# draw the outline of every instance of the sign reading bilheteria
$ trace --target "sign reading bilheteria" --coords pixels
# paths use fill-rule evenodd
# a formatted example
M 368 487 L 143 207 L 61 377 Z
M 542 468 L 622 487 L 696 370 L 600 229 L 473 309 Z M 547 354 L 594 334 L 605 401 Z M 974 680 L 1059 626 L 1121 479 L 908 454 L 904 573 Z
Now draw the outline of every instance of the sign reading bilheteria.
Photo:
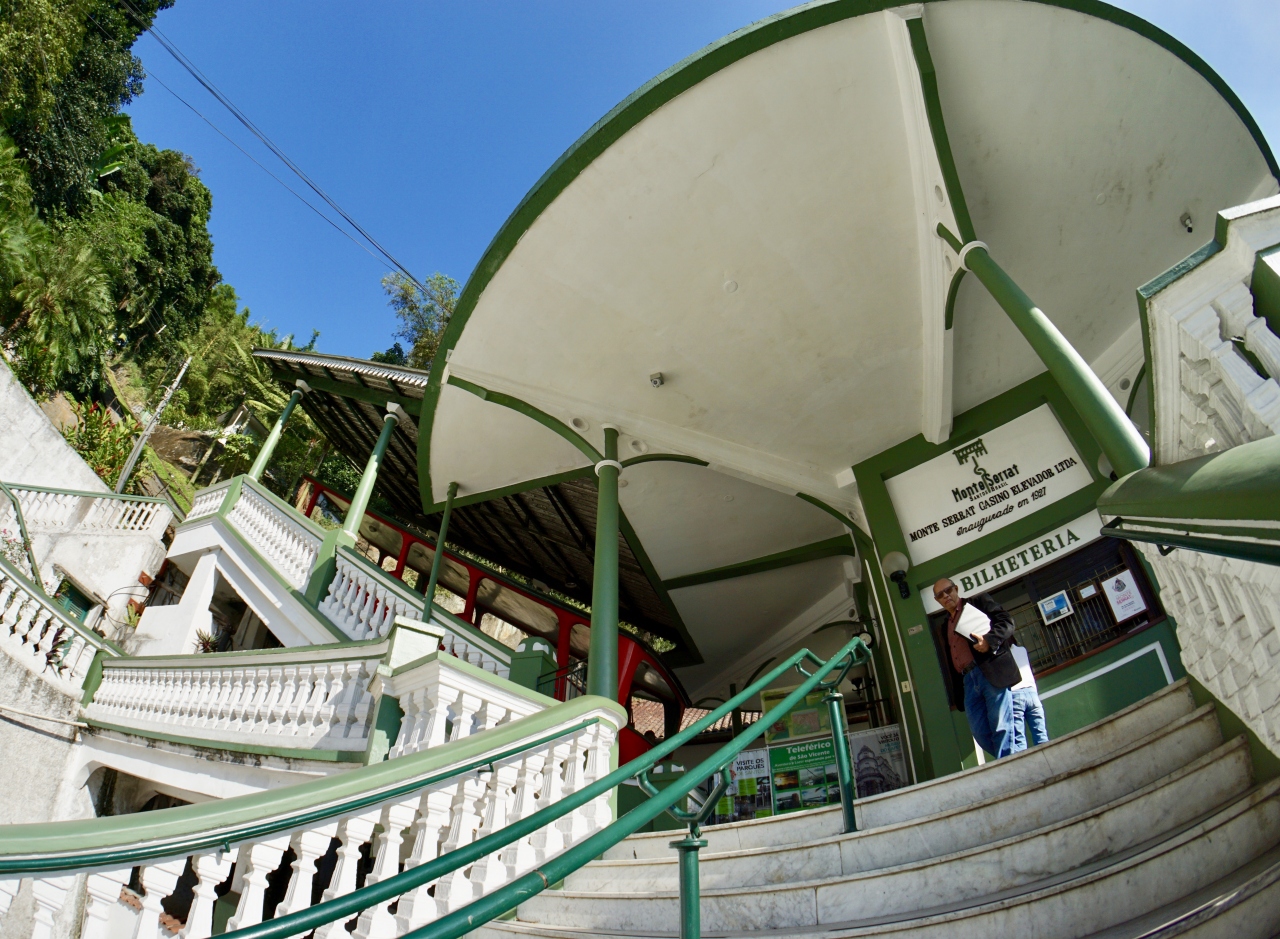
M 912 563 L 918 565 L 1025 517 L 1091 484 L 1092 477 L 1047 403 L 971 441 L 887 480 L 887 490 L 906 538 Z

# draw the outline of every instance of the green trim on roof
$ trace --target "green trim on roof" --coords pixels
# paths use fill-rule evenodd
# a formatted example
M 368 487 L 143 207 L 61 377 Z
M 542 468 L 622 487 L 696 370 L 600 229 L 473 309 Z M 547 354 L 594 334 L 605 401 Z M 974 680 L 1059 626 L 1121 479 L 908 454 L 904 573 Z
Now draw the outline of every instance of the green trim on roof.
M 488 390 L 479 385 L 451 375 L 448 380 L 448 384 L 470 393 L 486 401 L 503 406 L 529 417 L 561 436 L 595 463 L 603 459 L 602 454 L 584 438 L 565 423 L 536 407 L 516 397 L 502 393 Z
M 659 454 L 646 454 L 620 461 L 624 468 L 648 462 L 677 462 L 690 464 L 703 467 L 709 467 L 709 462 L 695 457 L 678 454 Z
M 397 403 L 408 413 L 416 417 L 421 413 L 422 399 L 407 397 L 375 388 L 346 383 L 308 374 L 303 379 L 313 390 L 321 391 L 381 406 L 391 402 Z
M 944 326 L 945 330 L 951 330 L 954 323 L 954 311 L 958 296 L 960 286 L 966 272 L 964 269 L 957 269 L 953 276 L 949 286 L 945 304 L 945 311 Z
M 540 214 L 605 150 L 663 105 L 715 73 L 752 54 L 787 39 L 844 20 L 901 6 L 900 0 L 816 0 L 746 26 L 706 46 L 650 80 L 609 111 L 570 146 L 531 188 L 495 235 L 465 285 L 430 368 L 419 421 L 419 479 L 424 509 L 433 503 L 430 463 L 430 447 L 441 381 L 448 359 L 487 285 Z M 1206 80 L 1234 110 L 1254 140 L 1273 177 L 1280 181 L 1280 168 L 1255 119 L 1230 87 L 1208 64 L 1180 41 L 1139 17 L 1097 0 L 1027 0 L 1092 16 L 1130 30 L 1172 53 Z
M 825 512 L 840 522 L 854 533 L 870 541 L 871 537 L 854 521 L 830 505 L 810 495 L 803 493 L 796 493 L 796 496 Z
M 786 550 L 750 560 L 669 579 L 663 582 L 668 591 L 726 580 L 789 567 L 817 560 L 838 556 L 856 557 L 856 548 L 850 535 L 846 534 L 818 542 Z

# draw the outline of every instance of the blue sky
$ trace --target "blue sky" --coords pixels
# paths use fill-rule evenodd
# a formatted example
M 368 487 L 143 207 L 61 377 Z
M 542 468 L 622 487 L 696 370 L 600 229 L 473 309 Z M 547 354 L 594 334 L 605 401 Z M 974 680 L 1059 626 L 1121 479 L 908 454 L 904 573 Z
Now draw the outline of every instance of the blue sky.
M 642 83 L 712 40 L 792 4 L 762 0 L 647 0 L 640 2 L 493 0 L 340 4 L 324 0 L 179 0 L 156 21 L 159 29 L 353 217 L 421 279 L 438 270 L 463 283 L 500 224 L 547 167 L 590 125 Z M 148 35 L 134 49 L 155 79 L 128 109 L 140 139 L 190 154 L 214 195 L 215 262 L 257 320 L 303 340 L 319 328 L 321 351 L 365 357 L 390 345 L 396 324 L 379 285 L 386 267 L 318 218 L 164 88 L 162 81 L 295 189 L 301 186 Z M 1280 146 L 1280 4 L 1273 0 L 1127 0 L 1117 4 L 1159 25 L 1204 57 L 1239 94 L 1274 147 Z

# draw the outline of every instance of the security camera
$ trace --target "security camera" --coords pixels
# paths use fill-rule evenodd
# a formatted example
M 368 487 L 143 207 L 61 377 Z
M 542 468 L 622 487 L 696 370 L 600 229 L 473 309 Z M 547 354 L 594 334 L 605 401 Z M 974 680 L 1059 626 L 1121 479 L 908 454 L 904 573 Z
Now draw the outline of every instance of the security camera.
M 656 372 L 649 375 L 649 380 L 652 386 L 656 388 L 661 387 L 664 383 L 664 378 L 662 372 Z

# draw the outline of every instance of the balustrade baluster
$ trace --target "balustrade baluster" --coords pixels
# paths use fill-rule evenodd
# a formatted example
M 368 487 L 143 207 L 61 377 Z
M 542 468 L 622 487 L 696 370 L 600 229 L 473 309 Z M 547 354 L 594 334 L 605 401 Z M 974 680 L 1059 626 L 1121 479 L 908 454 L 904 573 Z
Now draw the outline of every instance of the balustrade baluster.
M 565 766 L 563 788 L 564 794 L 572 794 L 585 786 L 585 768 L 589 752 L 588 741 L 588 731 L 575 735 L 571 745 L 571 750 Z M 557 820 L 556 825 L 562 833 L 566 846 L 572 846 L 588 835 L 590 830 L 587 819 L 580 809 L 566 815 Z
M 197 855 L 192 858 L 193 870 L 198 881 L 193 889 L 193 898 L 185 926 L 179 935 L 184 939 L 208 939 L 212 934 L 213 910 L 217 900 L 216 889 L 229 875 L 238 855 L 238 848 L 232 847 L 229 851 Z
M 548 748 L 548 758 L 544 765 L 541 783 L 541 793 L 537 803 L 539 810 L 558 802 L 564 793 L 564 775 L 574 748 L 570 741 L 561 740 L 554 743 Z M 535 832 L 531 841 L 538 865 L 560 853 L 565 847 L 564 834 L 557 823 L 552 823 Z
M 2 917 L 7 913 L 9 908 L 21 885 L 21 878 L 16 878 L 0 879 L 0 917 Z
M 525 754 L 521 761 L 508 821 L 513 823 L 529 816 L 538 810 L 537 797 L 543 770 L 548 755 L 546 750 L 537 750 Z M 502 858 L 511 873 L 511 877 L 518 877 L 537 866 L 538 859 L 532 843 L 532 834 L 519 839 L 503 850 Z
M 94 872 L 88 875 L 86 882 L 86 906 L 81 939 L 108 939 L 108 924 L 110 915 L 119 901 L 122 887 L 128 882 L 131 874 L 131 867 L 119 870 Z
M 317 862 L 328 850 L 338 828 L 338 822 L 332 822 L 315 828 L 295 833 L 291 841 L 291 846 L 295 854 L 295 860 L 292 865 L 293 873 L 284 899 L 275 912 L 276 918 L 310 908 Z
M 497 832 L 508 824 L 522 761 L 510 760 L 497 764 L 483 801 L 483 820 L 477 837 Z M 508 883 L 512 875 L 505 858 L 505 851 L 499 851 L 478 860 L 472 867 L 469 876 L 473 886 L 474 895 L 481 896 Z
M 340 844 L 337 854 L 337 861 L 328 887 L 322 897 L 322 902 L 346 895 L 355 889 L 361 846 L 368 841 L 382 813 L 377 809 L 344 820 L 339 826 L 338 833 Z M 340 937 L 344 924 L 342 920 L 322 925 L 315 932 L 315 939 L 327 939 L 331 936 Z
M 32 939 L 53 939 L 55 928 L 55 918 L 64 906 L 69 892 L 76 882 L 76 874 L 67 874 L 53 877 L 37 877 L 32 880 L 32 885 L 35 908 L 33 922 Z
M 414 798 L 390 804 L 384 808 L 380 824 L 384 830 L 376 842 L 373 867 L 366 877 L 366 885 L 371 885 L 398 873 L 404 830 L 410 826 L 416 814 L 419 798 Z M 356 939 L 391 939 L 397 934 L 394 916 L 388 911 L 389 903 L 380 903 L 367 909 L 359 918 L 355 932 Z
M 284 834 L 240 849 L 240 862 L 245 865 L 240 899 L 235 913 L 227 922 L 227 932 L 262 922 L 268 875 L 279 867 L 282 856 L 289 846 L 290 837 Z
M 453 803 L 459 795 L 460 783 L 454 779 L 424 793 L 419 802 L 418 817 L 413 827 L 413 848 L 405 869 L 418 866 L 439 856 L 441 840 L 449 825 Z M 409 931 L 438 918 L 440 914 L 439 905 L 431 893 L 436 882 L 428 882 L 401 896 L 396 915 L 396 922 L 401 933 Z
M 162 932 L 158 919 L 163 911 L 161 902 L 172 893 L 186 866 L 186 857 L 141 866 L 140 879 L 144 892 L 142 899 L 142 909 L 137 921 L 133 939 L 159 939 L 168 932 Z

